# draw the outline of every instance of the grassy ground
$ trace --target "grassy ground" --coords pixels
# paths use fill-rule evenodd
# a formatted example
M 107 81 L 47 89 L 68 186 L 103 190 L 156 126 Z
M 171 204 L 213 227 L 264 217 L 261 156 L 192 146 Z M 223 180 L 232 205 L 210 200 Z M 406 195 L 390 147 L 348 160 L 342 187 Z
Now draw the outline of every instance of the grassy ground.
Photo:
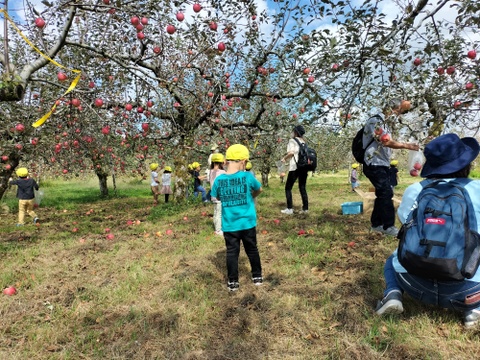
M 265 279 L 264 287 L 257 288 L 251 283 L 248 262 L 243 251 L 240 257 L 240 291 L 230 294 L 226 289 L 225 252 L 223 238 L 214 235 L 212 222 L 213 208 L 196 202 L 181 205 L 163 204 L 153 208 L 148 184 L 119 182 L 117 195 L 99 200 L 97 183 L 88 181 L 43 183 L 44 198 L 38 212 L 40 224 L 16 228 L 16 202 L 12 189 L 2 205 L 10 207 L 10 213 L 3 215 L 0 227 L 0 287 L 14 285 L 19 292 L 13 296 L 0 295 L 0 359 L 359 359 L 474 359 L 480 351 L 480 330 L 463 330 L 460 314 L 418 304 L 406 297 L 404 302 L 405 312 L 401 316 L 381 318 L 374 316 L 373 308 L 383 289 L 383 262 L 396 246 L 396 239 L 369 232 L 369 221 L 366 215 L 341 215 L 340 206 L 343 202 L 361 200 L 350 189 L 346 175 L 322 174 L 309 179 L 310 214 L 289 216 L 280 214 L 285 205 L 283 186 L 276 177 L 258 199 L 258 239 Z M 399 196 L 412 179 L 405 178 L 398 190 Z M 295 187 L 294 204 L 299 210 L 300 198 Z M 368 190 L 368 181 L 364 180 L 361 188 Z M 299 230 L 305 230 L 306 235 L 298 235 Z

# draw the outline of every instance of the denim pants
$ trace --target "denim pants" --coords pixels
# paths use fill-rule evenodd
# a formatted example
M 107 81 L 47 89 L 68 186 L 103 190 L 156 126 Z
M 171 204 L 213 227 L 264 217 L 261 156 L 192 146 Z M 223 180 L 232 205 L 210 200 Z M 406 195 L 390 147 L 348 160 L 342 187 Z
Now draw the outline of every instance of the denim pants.
M 306 189 L 306 184 L 308 173 L 309 172 L 305 170 L 300 170 L 298 169 L 294 171 L 289 171 L 286 182 L 285 187 L 285 191 L 287 203 L 287 209 L 293 209 L 292 190 L 293 186 L 297 179 L 299 183 L 299 188 L 302 200 L 302 210 L 308 210 L 308 197 Z
M 256 226 L 250 229 L 231 232 L 224 232 L 224 236 L 226 247 L 226 258 L 228 281 L 238 281 L 239 277 L 238 268 L 238 261 L 240 250 L 240 242 L 242 240 L 245 251 L 250 263 L 252 277 L 262 277 L 262 271 L 261 262 L 257 246 L 256 231 Z
M 194 191 L 194 196 L 196 197 L 200 191 L 202 198 L 202 202 L 203 202 L 207 201 L 206 192 L 206 190 L 200 184 Z
M 374 206 L 371 217 L 371 224 L 373 228 L 382 225 L 385 230 L 395 224 L 395 212 L 392 197 L 393 199 L 393 191 L 390 182 L 389 168 L 385 166 L 372 166 L 364 165 L 363 170 L 364 174 L 370 181 L 375 188 L 375 192 L 376 198 L 374 202 Z
M 465 296 L 480 292 L 480 283 L 469 281 L 443 281 L 423 278 L 406 273 L 397 273 L 393 266 L 393 254 L 386 261 L 384 269 L 384 275 L 386 283 L 386 288 L 384 296 L 392 290 L 398 290 L 406 292 L 413 298 L 423 303 L 435 305 L 445 308 L 463 312 L 480 307 L 480 301 L 470 304 L 465 304 Z

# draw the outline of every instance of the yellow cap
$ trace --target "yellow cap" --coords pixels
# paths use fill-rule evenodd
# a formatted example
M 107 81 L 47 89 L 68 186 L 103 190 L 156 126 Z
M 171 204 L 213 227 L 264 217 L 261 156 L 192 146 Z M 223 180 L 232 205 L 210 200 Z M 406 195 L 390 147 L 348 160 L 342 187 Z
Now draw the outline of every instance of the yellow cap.
M 159 164 L 157 163 L 151 163 L 153 164 L 149 164 L 151 165 L 149 166 L 152 171 L 156 170 L 158 168 Z
M 245 168 L 246 170 L 250 170 L 252 168 L 252 164 L 249 160 L 246 164 Z
M 244 145 L 238 144 L 234 144 L 227 149 L 226 154 L 226 159 L 229 160 L 248 160 L 249 158 L 249 150 Z
M 352 168 L 355 169 L 359 167 L 359 164 L 358 163 L 354 163 L 353 165 L 352 163 Z
M 217 154 L 213 154 L 211 158 L 211 162 L 214 163 L 222 163 L 224 162 L 224 158 L 223 154 L 219 153 L 215 153 Z
M 192 165 L 192 169 L 195 169 L 201 166 L 201 164 L 197 162 L 194 162 L 190 165 Z
M 25 177 L 28 176 L 28 169 L 26 168 L 18 168 L 16 171 L 17 176 L 21 177 Z
M 390 165 L 394 166 L 398 165 L 398 160 L 392 160 L 390 163 Z
M 164 171 L 167 171 L 172 172 L 172 168 L 169 166 L 165 166 L 164 169 Z
M 193 164 L 188 164 L 188 166 L 187 166 L 189 170 L 193 170 Z

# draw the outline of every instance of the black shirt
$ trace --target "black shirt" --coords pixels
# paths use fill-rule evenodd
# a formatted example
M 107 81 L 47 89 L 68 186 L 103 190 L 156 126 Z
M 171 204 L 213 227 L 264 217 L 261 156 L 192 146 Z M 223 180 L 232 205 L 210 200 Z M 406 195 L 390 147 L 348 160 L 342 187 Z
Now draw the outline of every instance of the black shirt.
M 16 185 L 18 186 L 17 191 L 17 198 L 23 200 L 29 200 L 34 199 L 35 195 L 34 194 L 34 189 L 38 190 L 40 188 L 39 187 L 35 180 L 31 178 L 19 178 L 21 179 L 11 181 L 9 185 Z

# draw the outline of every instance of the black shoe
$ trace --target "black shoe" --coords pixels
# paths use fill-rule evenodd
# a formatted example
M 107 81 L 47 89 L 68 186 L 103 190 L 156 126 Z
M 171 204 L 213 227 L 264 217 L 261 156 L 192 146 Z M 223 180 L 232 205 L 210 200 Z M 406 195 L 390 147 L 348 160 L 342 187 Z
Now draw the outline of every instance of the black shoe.
M 263 283 L 263 277 L 253 277 L 252 280 L 255 286 L 261 286 Z
M 392 290 L 380 301 L 378 301 L 375 311 L 376 315 L 393 314 L 399 314 L 403 312 L 402 295 L 401 290 Z

